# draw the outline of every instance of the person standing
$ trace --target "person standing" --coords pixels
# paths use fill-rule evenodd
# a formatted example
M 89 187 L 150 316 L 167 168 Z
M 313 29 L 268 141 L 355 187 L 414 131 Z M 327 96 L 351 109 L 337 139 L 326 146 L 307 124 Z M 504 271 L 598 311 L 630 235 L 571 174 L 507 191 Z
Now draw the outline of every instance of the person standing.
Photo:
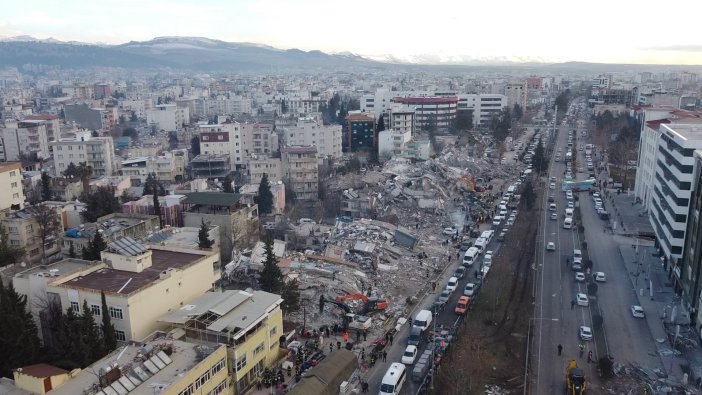
M 344 331 L 342 336 L 345 343 L 347 343 L 349 339 L 349 335 L 348 331 L 344 330 L 346 331 Z
M 588 363 L 591 363 L 593 360 L 593 354 L 592 350 L 590 350 L 587 357 Z
M 571 310 L 573 310 L 575 306 L 576 302 L 574 298 L 571 302 Z
M 394 338 L 394 335 L 391 333 L 389 337 L 390 345 L 392 346 Z
M 387 351 L 383 350 L 382 356 L 383 358 L 383 362 L 386 362 L 387 355 Z
M 558 344 L 557 348 L 558 352 L 558 355 L 561 356 L 563 347 L 562 346 L 561 344 Z

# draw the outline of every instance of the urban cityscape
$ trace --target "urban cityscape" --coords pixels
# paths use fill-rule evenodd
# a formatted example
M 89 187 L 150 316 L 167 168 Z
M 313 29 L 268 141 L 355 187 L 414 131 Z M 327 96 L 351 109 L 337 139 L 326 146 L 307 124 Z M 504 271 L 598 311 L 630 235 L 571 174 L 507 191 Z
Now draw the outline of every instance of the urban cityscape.
M 694 41 L 694 12 L 682 16 L 678 33 L 616 43 L 632 27 L 560 36 L 559 30 L 574 30 L 569 19 L 519 32 L 522 19 L 551 18 L 544 0 L 519 15 L 487 5 L 454 4 L 456 17 L 436 10 L 414 11 L 420 5 L 358 3 L 340 19 L 327 18 L 335 6 L 313 0 L 248 0 L 237 3 L 148 0 L 115 6 L 101 1 L 82 6 L 49 2 L 39 11 L 31 4 L 12 5 L 0 19 L 0 395 L 183 395 L 490 394 L 702 394 L 702 51 Z M 341 23 L 371 16 L 378 29 L 344 33 Z M 608 5 L 598 1 L 580 17 L 589 18 Z M 105 23 L 107 7 L 125 24 Z M 491 44 L 479 33 L 498 26 Z M 497 19 L 475 16 L 506 12 L 501 26 Z M 557 36 L 547 45 L 536 39 L 546 33 Z M 411 24 L 414 34 L 397 34 Z M 441 29 L 416 26 L 439 22 Z

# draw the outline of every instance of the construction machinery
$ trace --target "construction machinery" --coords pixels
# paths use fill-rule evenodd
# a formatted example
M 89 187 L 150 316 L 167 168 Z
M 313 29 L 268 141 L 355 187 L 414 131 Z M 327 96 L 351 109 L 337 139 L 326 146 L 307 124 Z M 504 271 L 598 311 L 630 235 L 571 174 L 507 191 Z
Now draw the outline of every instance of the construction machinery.
M 569 395 L 582 395 L 585 393 L 586 383 L 584 372 L 582 369 L 578 368 L 576 360 L 570 360 L 567 366 L 566 371 L 566 393 Z
M 386 299 L 379 298 L 375 296 L 371 297 L 368 297 L 362 294 L 349 294 L 349 295 L 337 297 L 335 301 L 349 305 L 347 302 L 352 301 L 361 301 L 363 304 L 359 312 L 361 314 L 366 314 L 378 311 L 386 310 L 389 306 L 389 305 Z
M 333 304 L 341 308 L 345 313 L 343 317 L 342 326 L 348 330 L 365 331 L 369 330 L 372 323 L 372 321 L 370 317 L 354 314 L 349 306 L 342 302 L 337 301 L 333 299 L 325 297 L 324 295 L 320 295 L 319 307 L 320 315 L 323 311 L 325 303 Z

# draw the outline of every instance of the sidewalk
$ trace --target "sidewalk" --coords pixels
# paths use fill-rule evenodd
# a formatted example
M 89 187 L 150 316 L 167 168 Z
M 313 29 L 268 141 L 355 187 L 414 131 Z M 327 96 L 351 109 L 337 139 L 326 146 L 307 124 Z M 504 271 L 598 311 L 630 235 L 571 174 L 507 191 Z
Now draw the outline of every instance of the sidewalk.
M 665 270 L 659 258 L 655 247 L 639 245 L 637 254 L 636 246 L 631 244 L 622 244 L 619 248 L 622 260 L 636 293 L 639 305 L 643 307 L 646 314 L 646 320 L 651 334 L 655 341 L 656 350 L 665 371 L 670 378 L 678 382 L 682 382 L 683 374 L 681 366 L 688 363 L 682 356 L 676 356 L 672 353 L 673 348 L 668 339 L 663 321 L 664 312 L 667 306 L 674 303 L 674 292 Z

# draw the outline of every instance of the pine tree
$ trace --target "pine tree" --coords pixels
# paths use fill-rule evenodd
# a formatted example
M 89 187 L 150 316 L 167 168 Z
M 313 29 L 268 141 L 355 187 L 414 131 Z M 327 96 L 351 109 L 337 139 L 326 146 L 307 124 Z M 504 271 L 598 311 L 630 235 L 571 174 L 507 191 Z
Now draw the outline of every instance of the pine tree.
M 264 173 L 259 186 L 258 193 L 258 197 L 257 202 L 260 214 L 268 214 L 272 212 L 273 208 L 273 196 L 268 179 L 267 174 Z
M 200 155 L 200 145 L 199 138 L 196 136 L 191 139 L 190 144 L 191 142 L 191 153 L 192 157 L 194 157 Z
M 205 223 L 203 218 L 202 221 L 201 227 L 198 234 L 198 240 L 199 238 L 198 244 L 199 248 L 203 249 L 207 249 L 211 247 L 214 243 L 214 241 L 213 241 L 208 238 L 209 234 L 207 225 Z
M 154 215 L 158 216 L 159 220 L 159 225 L 160 229 L 163 229 L 163 218 L 159 200 L 158 195 L 155 191 L 153 195 Z
M 4 377 L 13 377 L 12 369 L 36 363 L 41 359 L 40 344 L 37 327 L 31 313 L 27 310 L 27 300 L 26 296 L 18 294 L 11 283 L 6 289 L 0 280 L 0 327 L 0 375 Z
M 77 254 L 76 254 L 73 242 L 71 242 L 70 245 L 68 255 L 69 253 L 69 258 L 76 258 L 77 256 Z
M 103 238 L 101 232 L 97 231 L 92 241 L 92 255 L 94 260 L 100 260 L 101 258 L 100 252 L 107 248 L 107 243 Z
M 90 239 L 82 249 L 81 251 L 81 255 L 83 260 L 93 260 L 93 253 L 92 255 L 93 247 L 93 243 Z
M 51 185 L 51 178 L 47 172 L 42 172 L 41 177 L 41 187 L 42 201 L 48 201 L 52 199 Z
M 101 309 L 102 313 L 102 327 L 101 325 L 103 343 L 104 343 L 105 352 L 108 353 L 116 349 L 117 345 L 116 335 L 114 326 L 111 322 L 111 318 L 107 304 L 105 295 L 103 290 L 101 292 L 101 299 L 102 305 Z
M 297 278 L 289 281 L 283 285 L 281 296 L 283 300 L 281 306 L 283 313 L 287 313 L 299 310 L 299 301 L 300 297 L 299 286 L 299 282 Z
M 9 240 L 7 231 L 1 222 L 0 224 L 0 267 L 19 262 L 26 252 L 24 248 L 16 247 L 12 246 Z
M 96 323 L 91 310 L 88 305 L 85 299 L 82 306 L 81 323 L 81 336 L 84 337 L 89 351 L 88 357 L 89 361 L 88 363 L 92 363 L 105 355 L 104 344 L 101 337 L 101 331 Z
M 281 293 L 283 285 L 283 278 L 282 273 L 278 265 L 278 260 L 273 251 L 273 242 L 270 238 L 265 241 L 265 259 L 262 271 L 260 272 L 259 284 L 262 290 L 272 293 L 279 294 Z

